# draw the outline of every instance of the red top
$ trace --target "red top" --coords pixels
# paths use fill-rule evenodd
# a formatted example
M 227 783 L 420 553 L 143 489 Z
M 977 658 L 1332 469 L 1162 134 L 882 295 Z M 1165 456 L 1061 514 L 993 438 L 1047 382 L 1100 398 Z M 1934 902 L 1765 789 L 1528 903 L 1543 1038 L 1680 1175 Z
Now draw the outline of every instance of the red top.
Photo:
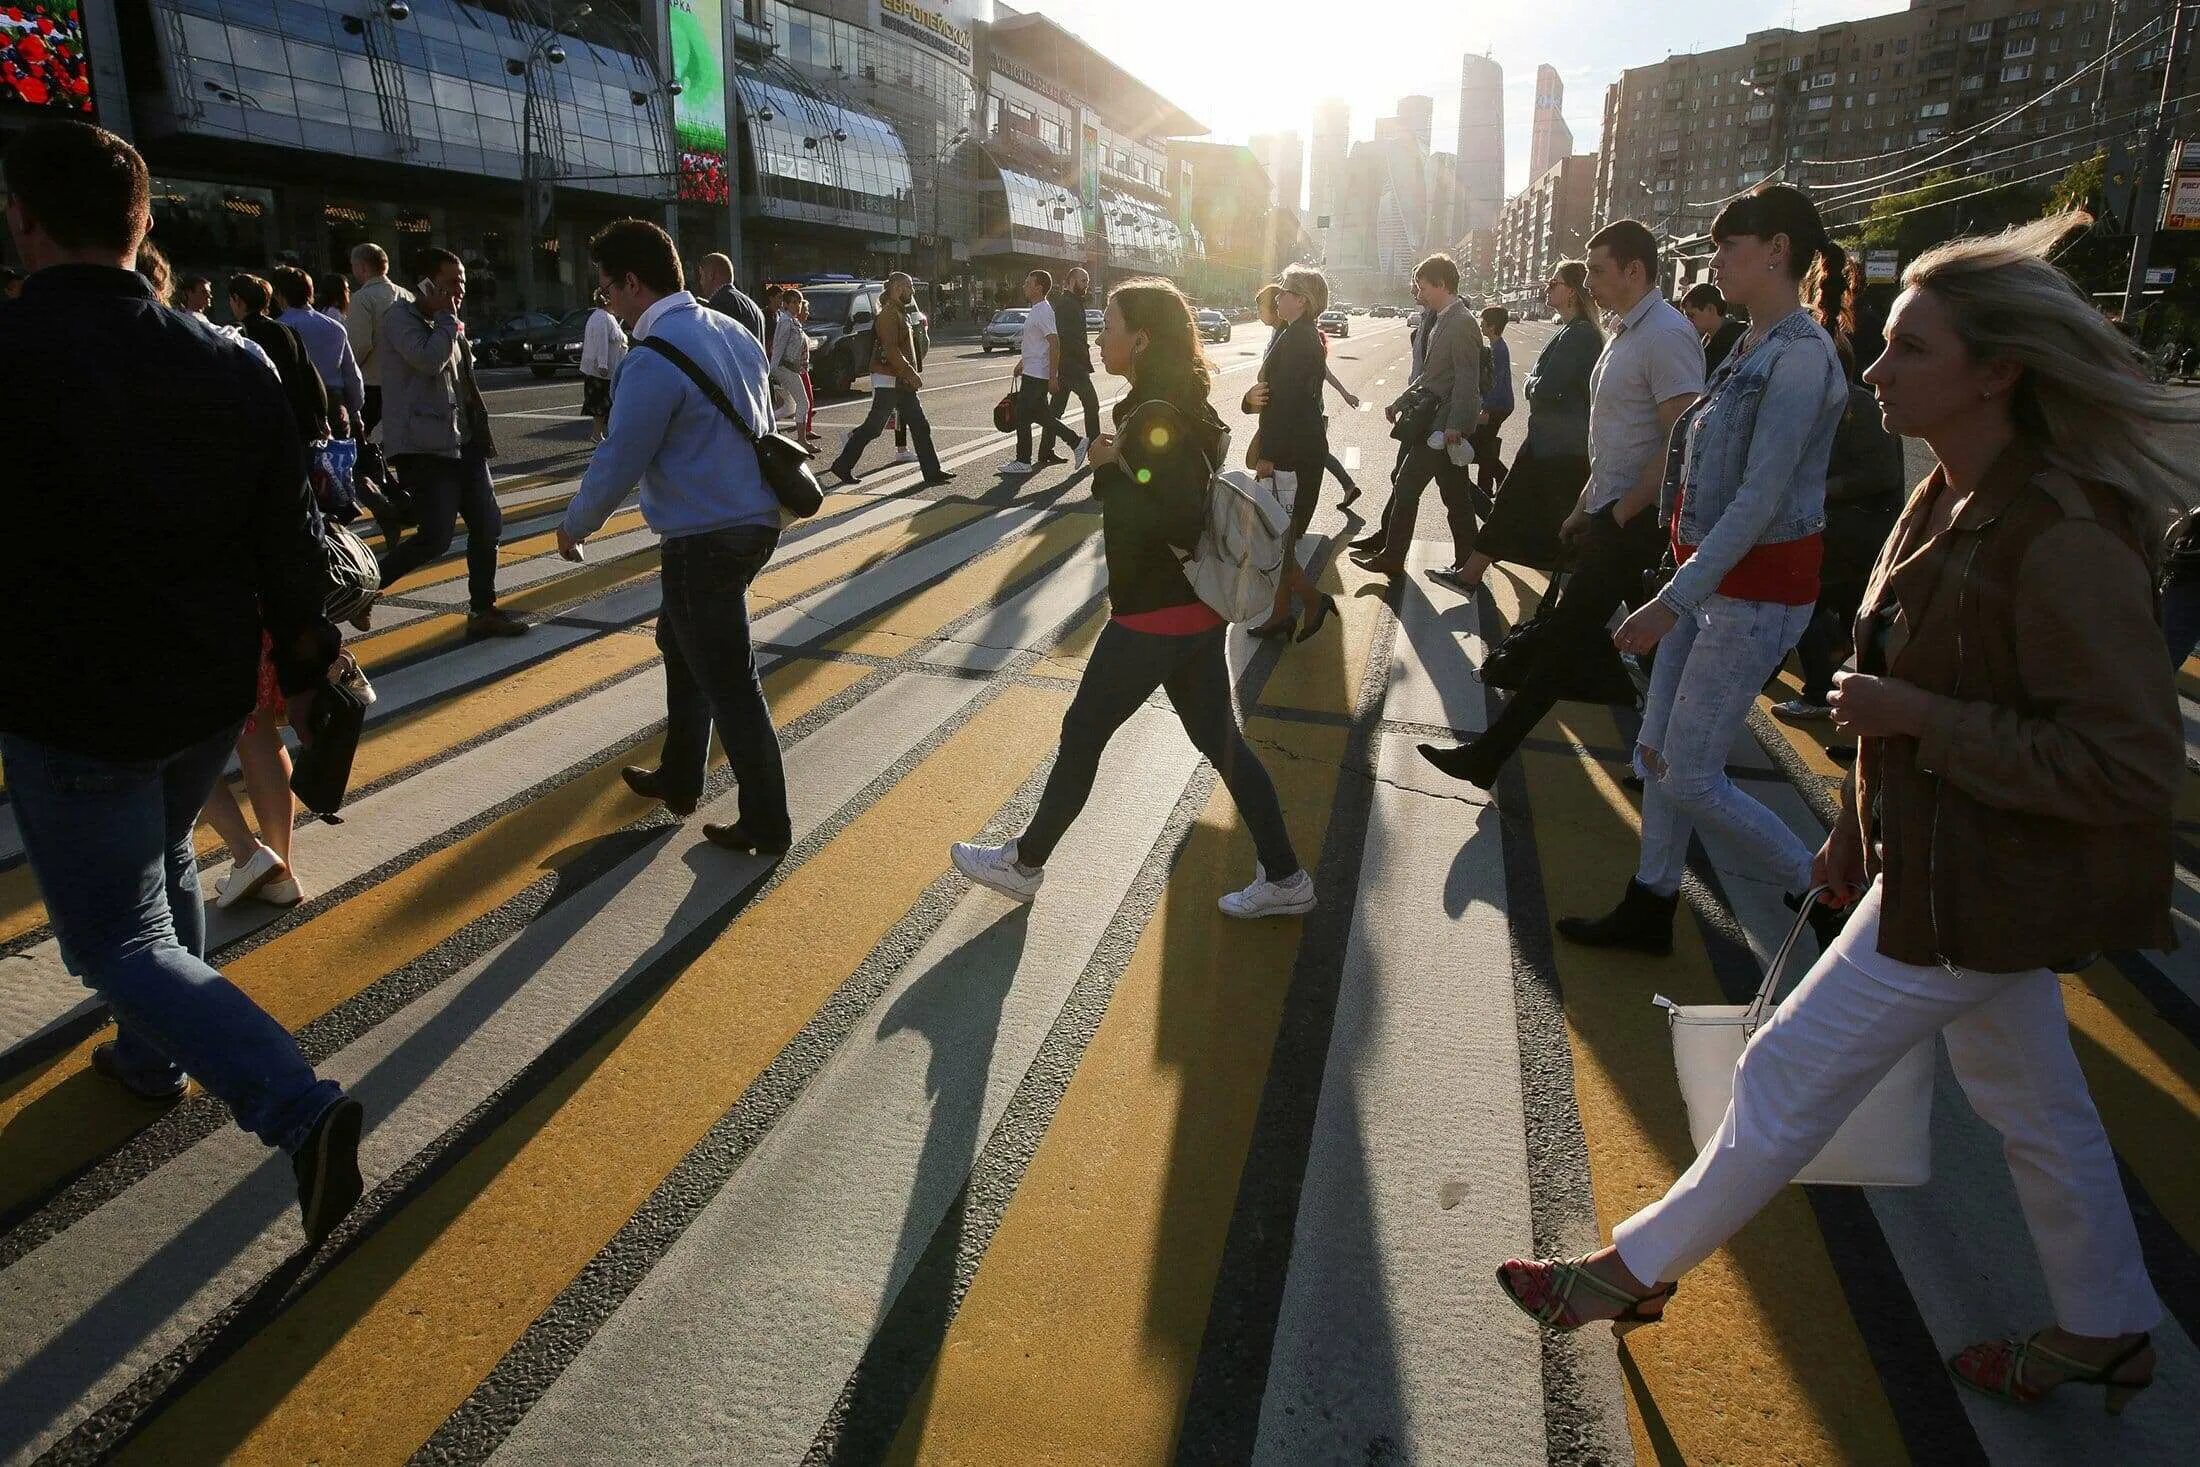
M 1110 619 L 1127 629 L 1152 634 L 1181 636 L 1196 635 L 1223 625 L 1223 618 L 1205 603 L 1195 602 L 1141 612 L 1116 614 Z
M 1791 541 L 1759 544 L 1746 553 L 1718 584 L 1717 593 L 1731 598 L 1794 606 L 1814 604 L 1818 600 L 1823 552 L 1823 533 L 1816 533 Z M 1686 563 L 1698 548 L 1681 543 L 1679 536 L 1682 496 L 1677 493 L 1672 515 L 1671 541 L 1677 566 Z

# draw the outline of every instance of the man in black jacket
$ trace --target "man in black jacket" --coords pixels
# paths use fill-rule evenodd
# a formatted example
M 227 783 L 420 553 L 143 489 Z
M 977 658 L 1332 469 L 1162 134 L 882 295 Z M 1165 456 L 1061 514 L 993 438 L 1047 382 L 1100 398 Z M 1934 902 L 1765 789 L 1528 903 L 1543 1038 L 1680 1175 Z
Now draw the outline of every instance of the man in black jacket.
M 229 305 L 242 333 L 264 351 L 277 370 L 301 443 L 328 437 L 327 393 L 317 370 L 295 331 L 266 315 L 274 294 L 271 282 L 252 274 L 237 274 L 228 281 Z
M 733 284 L 734 269 L 730 258 L 720 253 L 707 254 L 699 263 L 696 274 L 698 295 L 708 307 L 733 319 L 746 328 L 769 357 L 770 340 L 762 307 Z
M 120 137 L 77 123 L 46 123 L 22 133 L 6 153 L 7 221 L 31 276 L 21 299 L 0 304 L 0 393 L 39 430 L 19 436 L 0 497 L 0 754 L 21 837 L 65 964 L 112 1007 L 118 1036 L 92 1053 L 92 1068 L 146 1100 L 170 1102 L 184 1094 L 186 1072 L 230 1107 L 239 1125 L 292 1155 L 308 1239 L 323 1239 L 359 1197 L 360 1106 L 314 1073 L 285 1029 L 209 965 L 192 827 L 255 700 L 264 628 L 293 722 L 302 728 L 340 641 L 324 614 L 325 542 L 304 473 L 297 428 L 279 387 L 250 352 L 190 316 L 160 307 L 133 266 L 150 218 L 145 164 Z
M 1100 409 L 1093 380 L 1094 370 L 1085 313 L 1090 304 L 1090 275 L 1083 267 L 1073 267 L 1068 273 L 1064 288 L 1054 293 L 1053 302 L 1060 348 L 1058 365 L 1059 385 L 1051 390 L 1048 408 L 1049 421 L 1040 444 L 1039 463 L 1059 462 L 1053 452 L 1061 412 L 1073 394 L 1083 405 L 1086 443 L 1097 439 L 1100 429 Z
M 1726 315 L 1723 293 L 1715 283 L 1704 281 L 1690 288 L 1681 299 L 1681 310 L 1703 339 L 1707 380 L 1742 338 L 1747 328 L 1745 324 Z

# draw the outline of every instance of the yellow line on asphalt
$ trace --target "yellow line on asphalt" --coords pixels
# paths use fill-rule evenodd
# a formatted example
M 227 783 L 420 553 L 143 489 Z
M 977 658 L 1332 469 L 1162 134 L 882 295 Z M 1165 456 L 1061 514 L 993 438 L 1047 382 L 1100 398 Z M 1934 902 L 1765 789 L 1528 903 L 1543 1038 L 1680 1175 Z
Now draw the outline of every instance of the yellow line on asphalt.
M 1038 529 L 1021 534 L 1010 544 L 938 582 L 862 628 L 840 636 L 831 644 L 835 650 L 894 657 L 973 607 L 989 603 L 1064 558 L 1098 529 L 1098 516 L 1082 513 L 1058 515 Z
M 1255 855 L 1227 794 L 1219 784 L 1173 865 L 1163 904 L 1150 920 L 982 1261 L 890 1457 L 893 1462 L 1150 1464 L 1170 1460 L 1304 923 L 1297 918 L 1241 923 L 1218 912 L 1215 899 L 1249 879 Z M 1256 720 L 1248 732 L 1273 772 L 1303 862 L 1317 864 L 1345 741 L 1340 730 Z
M 421 588 L 463 578 L 469 573 L 465 555 L 462 550 L 433 563 L 403 580 L 391 591 L 400 596 L 414 593 Z M 500 567 L 508 569 L 524 561 L 556 551 L 556 533 L 555 529 L 500 543 L 498 550 Z M 606 537 L 645 527 L 641 512 L 637 509 L 616 514 L 606 521 L 598 536 Z
M 2193 1166 L 2193 1139 L 2200 1124 L 2200 1050 L 2160 1014 L 2113 964 L 2101 959 L 2080 974 L 2062 976 L 2062 985 L 2075 1048 L 2114 1148 L 2144 1187 L 2156 1210 L 2176 1229 L 2188 1248 L 2200 1250 L 2200 1171 Z
M 1310 641 L 1285 646 L 1282 659 L 1261 690 L 1261 706 L 1346 714 L 1353 712 L 1370 656 L 1382 607 L 1380 588 L 1387 584 L 1385 578 L 1368 573 L 1341 554 L 1332 554 L 1319 579 L 1320 588 L 1335 596 L 1340 610 L 1330 618 L 1340 625 L 1327 625 Z M 1363 587 L 1377 588 L 1366 595 L 1358 594 Z
M 1110 617 L 1110 606 L 1103 604 L 1065 637 L 1058 645 L 1039 660 L 1030 670 L 1034 675 L 1073 682 L 1081 680 L 1095 642 Z
M 616 770 L 623 762 L 655 763 L 657 743 L 652 740 L 512 811 L 486 827 L 292 929 L 226 966 L 224 974 L 290 1029 L 300 1028 L 584 853 L 591 844 L 637 820 L 653 808 L 626 790 Z M 90 1051 L 113 1034 L 104 1028 L 78 1045 L 0 1084 L 0 1212 L 38 1194 L 130 1137 L 160 1114 L 90 1071 Z M 776 667 L 764 680 L 776 723 L 789 723 L 870 673 L 861 665 L 804 660 Z
M 1051 692 L 1012 687 L 773 891 L 752 905 L 663 993 L 595 1045 L 548 1089 L 481 1143 L 133 1441 L 125 1455 L 147 1462 L 404 1461 L 481 1381 L 516 1340 L 758 1076 L 943 869 L 946 843 L 983 826 L 1051 746 L 1064 699 Z M 717 1443 L 704 1455 L 738 1454 L 738 1443 Z
M 515 615 L 556 610 L 650 576 L 658 571 L 660 551 L 652 547 L 601 564 L 585 566 L 573 572 L 529 587 L 499 600 L 501 608 Z M 464 611 L 432 615 L 349 643 L 364 668 L 370 673 L 409 657 L 459 644 L 466 639 L 467 615 Z

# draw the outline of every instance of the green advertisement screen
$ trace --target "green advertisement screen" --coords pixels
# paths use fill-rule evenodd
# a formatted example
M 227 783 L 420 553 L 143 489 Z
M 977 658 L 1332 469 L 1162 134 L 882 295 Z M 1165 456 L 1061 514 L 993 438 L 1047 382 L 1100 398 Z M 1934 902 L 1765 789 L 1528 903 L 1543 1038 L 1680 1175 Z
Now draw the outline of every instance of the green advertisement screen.
M 681 200 L 722 205 L 729 197 L 728 157 L 725 124 L 727 114 L 722 0 L 668 0 L 670 40 L 674 78 L 682 88 L 674 103 L 679 156 L 679 196 Z

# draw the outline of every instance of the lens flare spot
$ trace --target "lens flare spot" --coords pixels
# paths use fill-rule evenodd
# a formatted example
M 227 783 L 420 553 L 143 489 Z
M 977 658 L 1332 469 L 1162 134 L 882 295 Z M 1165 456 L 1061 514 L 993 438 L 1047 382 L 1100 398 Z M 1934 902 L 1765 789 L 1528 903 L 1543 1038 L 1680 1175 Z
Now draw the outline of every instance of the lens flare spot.
M 1168 428 L 1164 425 L 1156 425 L 1150 429 L 1147 435 L 1149 446 L 1157 450 L 1163 449 L 1168 445 L 1171 436 Z
M 1135 478 L 1139 484 L 1149 484 L 1152 480 L 1152 470 L 1145 468 L 1141 468 L 1136 471 Z

